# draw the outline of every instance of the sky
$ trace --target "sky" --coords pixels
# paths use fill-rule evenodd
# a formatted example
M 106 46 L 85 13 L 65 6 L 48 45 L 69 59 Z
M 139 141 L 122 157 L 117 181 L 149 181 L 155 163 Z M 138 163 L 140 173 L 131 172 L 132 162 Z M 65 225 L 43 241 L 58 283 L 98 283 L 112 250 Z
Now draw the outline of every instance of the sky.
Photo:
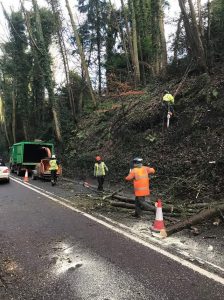
M 176 32 L 176 27 L 170 24 L 170 22 L 173 18 L 178 17 L 179 13 L 179 7 L 178 0 L 169 0 L 170 7 L 165 9 L 165 32 L 167 44 L 168 50 L 171 42 L 170 35 Z M 8 33 L 7 22 L 5 19 L 2 8 L 0 5 L 0 43 L 3 43 L 7 41 Z M 55 53 L 55 57 L 54 61 L 55 61 L 54 69 L 57 76 L 56 82 L 62 81 L 63 75 L 64 73 L 61 66 L 60 59 L 58 59 L 58 53 L 54 48 L 53 53 Z M 20 0 L 0 0 L 4 7 L 5 7 L 6 11 L 10 13 L 11 9 L 14 10 L 18 10 L 20 7 Z M 77 0 L 69 0 L 72 9 L 76 11 L 75 5 L 77 4 Z M 67 15 L 67 12 L 65 4 L 65 0 L 60 0 L 61 6 L 64 10 L 65 15 Z M 24 0 L 24 5 L 28 10 L 31 5 L 31 0 Z M 46 6 L 47 4 L 46 0 L 37 0 L 40 7 L 41 6 Z M 111 0 L 116 6 L 120 6 L 121 0 Z M 72 65 L 74 65 L 77 63 L 75 61 L 71 61 Z M 208 0 L 202 0 L 202 4 L 203 3 Z M 68 25 L 69 27 L 69 21 L 67 21 Z M 68 19 L 68 16 L 65 18 Z M 169 54 L 169 49 L 168 52 Z
M 7 30 L 7 23 L 4 16 L 1 5 L 0 7 L 0 43 L 5 41 L 7 38 L 8 33 Z M 17 10 L 20 6 L 20 0 L 1 0 L 1 2 L 5 8 L 7 12 L 10 12 L 10 9 Z M 178 13 L 179 9 L 178 0 L 172 0 L 170 1 L 171 5 L 170 10 L 166 10 L 166 16 L 167 18 L 171 16 L 172 17 L 179 14 Z M 46 5 L 46 1 L 44 0 L 38 0 L 38 4 L 41 6 Z M 31 0 L 25 0 L 24 2 L 26 7 L 28 8 L 31 4 Z M 120 0 L 112 0 L 113 3 L 118 6 L 120 5 Z M 166 31 L 167 35 L 174 29 L 168 27 Z M 76 1 L 70 0 L 71 8 L 73 5 L 73 8 Z M 65 2 L 64 0 L 60 0 L 62 7 L 65 7 Z

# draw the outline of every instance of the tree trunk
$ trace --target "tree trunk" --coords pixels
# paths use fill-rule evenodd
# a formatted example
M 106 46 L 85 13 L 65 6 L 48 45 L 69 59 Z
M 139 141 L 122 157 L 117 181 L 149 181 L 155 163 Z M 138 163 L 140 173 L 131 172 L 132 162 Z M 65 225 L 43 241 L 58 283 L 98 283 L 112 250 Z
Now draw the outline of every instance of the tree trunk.
M 62 19 L 61 21 L 60 11 L 58 10 L 59 4 L 57 0 L 50 0 L 52 11 L 54 13 L 56 22 L 57 34 L 59 44 L 60 52 L 62 57 L 65 74 L 67 87 L 68 95 L 70 106 L 72 113 L 73 119 L 75 123 L 77 122 L 76 115 L 73 92 L 71 86 L 70 78 L 69 73 L 69 67 L 66 50 L 63 36 L 61 27 L 60 23 L 61 25 Z
M 209 65 L 212 66 L 213 64 L 213 60 L 211 42 L 211 4 L 210 0 L 208 0 L 207 5 L 208 19 L 207 38 L 207 50 Z
M 100 22 L 100 17 L 99 4 L 97 0 L 96 2 L 96 20 L 97 24 L 96 29 L 97 47 L 97 51 L 98 69 L 98 92 L 100 96 L 102 92 L 102 80 L 101 63 L 101 45 Z
M 186 228 L 199 223 L 205 220 L 207 220 L 219 214 L 221 212 L 219 211 L 224 211 L 224 204 L 220 205 L 215 206 L 217 207 L 205 209 L 200 212 L 197 214 L 183 221 L 181 221 L 167 228 L 167 234 L 168 236 L 176 232 L 178 232 Z
M 166 41 L 165 37 L 164 22 L 164 14 L 162 8 L 162 2 L 163 1 L 159 0 L 159 23 L 160 41 L 160 53 L 161 51 L 160 60 L 160 70 L 164 73 L 166 72 L 167 62 L 167 56 Z
M 12 96 L 12 129 L 13 143 L 16 143 L 16 100 L 14 88 L 13 87 Z
M 5 111 L 5 107 L 3 97 L 3 93 L 0 89 L 0 115 L 1 113 L 0 117 L 1 117 L 0 121 L 2 126 L 2 130 L 4 131 L 6 139 L 8 146 L 12 146 L 11 145 L 9 138 L 7 127 L 6 120 Z
M 201 36 L 205 35 L 204 34 L 204 29 L 202 17 L 201 10 L 201 0 L 197 0 L 197 7 L 198 17 L 199 31 Z
M 84 53 L 83 49 L 78 32 L 74 19 L 68 0 L 66 0 L 66 5 L 70 18 L 70 19 L 72 26 L 74 35 L 76 39 L 76 42 L 78 47 L 79 53 L 81 60 L 82 67 L 84 71 L 84 75 L 89 89 L 89 91 L 95 108 L 97 106 L 97 102 L 93 91 L 92 84 L 90 79 L 89 72 L 87 67 Z
M 177 26 L 176 35 L 174 43 L 174 55 L 173 62 L 177 67 L 178 55 L 178 47 L 179 41 L 181 30 L 181 23 L 183 19 L 182 18 L 182 13 L 180 13 L 180 14 Z
M 129 26 L 128 22 L 129 24 L 128 18 L 125 7 L 124 2 L 125 1 L 121 0 L 121 5 L 124 16 L 125 22 L 126 35 L 127 35 L 129 49 L 131 58 L 132 66 L 135 71 L 136 67 L 135 64 L 134 51 L 133 46 L 131 33 L 130 32 Z M 134 71 L 134 80 L 135 84 L 137 81 L 136 74 Z
M 183 19 L 187 37 L 188 43 L 190 44 L 192 53 L 194 57 L 196 60 L 198 66 L 201 71 L 207 71 L 207 66 L 206 62 L 204 49 L 200 36 L 198 26 L 196 20 L 196 16 L 193 4 L 191 0 L 188 0 L 189 5 L 190 7 L 192 22 L 192 29 L 190 24 L 188 15 L 186 11 L 184 0 L 179 0 L 179 4 L 183 15 Z
M 131 11 L 132 29 L 132 35 L 133 49 L 134 67 L 135 80 L 135 85 L 138 85 L 140 82 L 140 69 L 139 65 L 138 48 L 137 30 L 136 24 L 136 20 L 135 9 L 133 4 L 133 0 L 130 0 Z
M 28 137 L 27 127 L 26 120 L 23 120 L 23 129 L 25 140 L 29 140 Z
M 201 37 L 198 25 L 197 24 L 196 15 L 195 10 L 193 5 L 192 0 L 188 0 L 188 1 L 190 8 L 191 13 L 193 30 L 196 44 L 197 46 L 199 57 L 198 56 L 199 63 L 203 70 L 206 71 L 207 71 L 207 68 L 206 59 L 204 47 L 202 43 Z

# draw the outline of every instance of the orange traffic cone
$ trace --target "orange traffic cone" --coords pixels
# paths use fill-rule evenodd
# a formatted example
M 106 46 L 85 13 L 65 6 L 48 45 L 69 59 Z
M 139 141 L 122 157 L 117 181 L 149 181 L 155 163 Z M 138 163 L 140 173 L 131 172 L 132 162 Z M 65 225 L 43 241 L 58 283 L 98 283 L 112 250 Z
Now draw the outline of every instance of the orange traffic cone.
M 161 231 L 164 232 L 165 228 L 165 227 L 163 219 L 162 206 L 162 202 L 160 199 L 156 202 L 155 207 L 156 205 L 156 216 L 153 226 L 151 228 L 152 231 L 159 232 L 161 233 Z
M 24 183 L 28 183 L 29 179 L 28 176 L 28 172 L 27 168 L 25 174 L 24 179 Z

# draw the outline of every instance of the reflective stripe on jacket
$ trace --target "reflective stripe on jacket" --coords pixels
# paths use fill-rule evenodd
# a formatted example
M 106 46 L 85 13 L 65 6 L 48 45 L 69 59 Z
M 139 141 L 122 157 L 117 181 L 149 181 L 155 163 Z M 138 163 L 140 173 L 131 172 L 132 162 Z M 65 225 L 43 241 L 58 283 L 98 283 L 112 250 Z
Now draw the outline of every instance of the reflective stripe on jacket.
M 174 98 L 170 93 L 169 95 L 168 93 L 164 95 L 163 100 L 164 101 L 168 102 L 172 104 L 174 104 Z
M 150 195 L 149 182 L 149 178 L 148 174 L 154 174 L 155 172 L 154 168 L 151 168 L 143 166 L 141 167 L 135 167 L 129 174 L 125 179 L 127 180 L 131 180 L 134 179 L 134 190 L 135 196 L 145 196 Z
M 105 176 L 107 170 L 108 173 L 108 168 L 104 162 L 99 162 L 101 163 L 95 163 L 94 168 L 94 176 Z
M 56 159 L 53 159 L 49 161 L 50 166 L 49 170 L 51 171 L 52 170 L 58 170 L 58 166 L 57 161 Z

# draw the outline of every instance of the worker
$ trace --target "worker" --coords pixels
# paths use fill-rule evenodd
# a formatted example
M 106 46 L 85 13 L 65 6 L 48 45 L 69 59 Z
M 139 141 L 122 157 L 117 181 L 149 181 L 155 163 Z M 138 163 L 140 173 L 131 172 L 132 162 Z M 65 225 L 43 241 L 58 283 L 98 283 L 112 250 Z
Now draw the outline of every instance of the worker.
M 100 156 L 96 156 L 96 161 L 94 167 L 94 175 L 97 179 L 98 183 L 98 189 L 99 191 L 103 191 L 103 186 L 106 173 L 107 171 L 108 173 L 108 168 L 104 162 L 102 160 Z
M 56 183 L 57 177 L 57 171 L 59 167 L 58 166 L 58 162 L 56 158 L 56 155 L 53 154 L 49 162 L 50 166 L 49 170 L 51 171 L 51 183 L 53 187 Z
M 133 168 L 129 174 L 125 179 L 128 181 L 134 180 L 133 181 L 135 197 L 135 212 L 133 215 L 134 217 L 139 218 L 141 217 L 142 209 L 143 208 L 148 209 L 146 208 L 150 208 L 150 205 L 145 201 L 145 197 L 150 195 L 149 182 L 149 174 L 154 174 L 156 169 L 145 166 L 143 166 L 143 159 L 138 157 L 133 159 L 134 168 Z
M 174 112 L 174 107 L 173 109 L 174 103 L 174 98 L 171 93 L 167 90 L 164 91 L 163 102 L 163 108 L 166 115 L 169 114 L 171 116 L 172 116 Z

